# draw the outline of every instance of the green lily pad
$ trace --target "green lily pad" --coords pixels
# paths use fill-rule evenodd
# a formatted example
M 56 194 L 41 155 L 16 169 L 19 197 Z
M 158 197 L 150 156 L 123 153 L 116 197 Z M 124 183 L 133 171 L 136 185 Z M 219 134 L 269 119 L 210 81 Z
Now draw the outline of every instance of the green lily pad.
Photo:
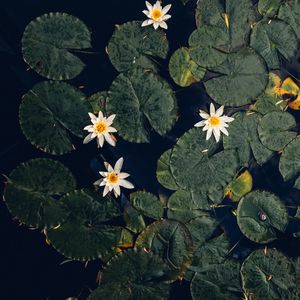
M 280 0 L 259 0 L 258 5 L 258 10 L 260 14 L 271 18 L 276 16 L 277 14 L 282 1 Z
M 227 52 L 235 52 L 241 48 L 245 47 L 248 43 L 249 36 L 251 29 L 251 25 L 256 21 L 256 13 L 252 1 L 248 0 L 201 0 L 197 1 L 196 18 L 197 27 L 200 28 L 205 25 L 217 26 L 225 32 L 226 32 L 229 38 L 227 46 L 223 49 Z
M 129 141 L 138 143 L 149 142 L 149 128 L 153 128 L 158 134 L 163 135 L 167 133 L 174 124 L 177 118 L 177 106 L 175 97 L 167 82 L 151 72 L 146 72 L 140 68 L 131 69 L 127 74 L 120 74 L 113 82 L 109 92 L 109 98 L 106 107 L 107 114 L 116 114 L 117 116 L 114 122 L 115 127 L 123 138 Z
M 176 84 L 182 87 L 186 87 L 196 82 L 199 82 L 205 76 L 206 69 L 201 67 L 191 58 L 189 49 L 183 47 L 176 50 L 171 57 L 169 63 L 169 69 L 170 75 Z
M 170 167 L 170 160 L 172 149 L 169 149 L 162 154 L 157 162 L 157 167 L 156 176 L 159 183 L 166 188 L 172 190 L 176 190 L 179 188 L 171 172 Z
M 192 260 L 193 250 L 193 245 L 192 238 L 189 231 L 185 225 L 175 220 L 165 220 L 157 221 L 149 225 L 138 237 L 136 241 L 136 247 L 140 247 L 145 248 L 164 259 L 170 268 L 169 277 L 175 280 L 179 277 L 183 275 Z
M 300 171 L 300 138 L 298 137 L 295 139 L 289 144 L 285 147 L 279 161 L 279 170 L 284 180 L 285 181 L 289 180 L 298 175 Z
M 146 226 L 145 221 L 142 214 L 132 206 L 129 206 L 124 209 L 124 218 L 126 225 L 126 227 L 130 230 L 135 233 L 139 233 L 144 230 L 144 229 Z
M 290 293 L 292 288 L 296 286 L 295 270 L 291 261 L 284 255 L 280 252 L 274 249 L 260 249 L 251 253 L 246 259 L 242 265 L 241 270 L 241 274 L 243 287 L 246 294 L 251 299 L 254 294 L 256 299 L 266 299 L 266 294 L 269 300 L 295 299 L 297 298 L 292 298 Z
M 90 96 L 88 100 L 92 108 L 92 112 L 96 115 L 98 115 L 98 112 L 101 111 L 106 115 L 105 106 L 108 99 L 108 92 L 106 91 L 100 91 L 102 92 L 98 92 Z
M 295 181 L 293 188 L 298 189 L 300 190 L 300 176 L 298 176 L 298 177 Z M 300 210 L 299 211 L 300 213 Z
M 223 30 L 215 26 L 210 26 L 204 25 L 197 29 L 190 35 L 189 40 L 189 45 L 190 47 L 189 52 L 192 59 L 200 66 L 206 68 L 212 68 L 217 66 L 224 62 L 227 58 L 227 54 L 221 49 L 226 45 L 228 45 L 229 37 L 227 33 Z
M 164 209 L 162 204 L 158 198 L 154 195 L 150 193 L 141 191 L 139 191 L 130 194 L 130 201 L 132 205 L 137 211 L 146 216 L 155 219 L 159 219 L 163 217 Z
M 220 75 L 205 82 L 205 88 L 210 97 L 220 104 L 227 106 L 242 106 L 250 103 L 260 95 L 265 89 L 268 82 L 268 75 L 264 60 L 251 48 L 245 48 L 236 53 L 227 54 L 227 59 L 220 65 L 212 70 Z
M 209 300 L 226 300 L 233 299 L 240 300 L 242 296 L 242 290 L 240 280 L 240 276 L 239 272 L 240 268 L 240 262 L 233 260 L 226 260 L 221 264 L 211 265 L 205 270 L 196 273 L 192 281 L 190 286 L 192 298 L 194 300 L 198 300 L 202 299 Z
M 261 118 L 260 114 L 250 113 L 243 113 L 239 112 L 233 116 L 235 120 L 230 124 L 228 129 L 229 135 L 224 137 L 223 142 L 225 150 L 230 150 L 235 149 L 238 153 L 239 159 L 242 166 L 248 166 L 252 153 L 258 164 L 262 165 L 269 160 L 273 156 L 273 152 L 264 146 L 260 141 L 257 128 Z
M 188 222 L 188 221 L 197 217 L 205 215 L 205 210 L 211 209 L 210 205 L 206 196 L 199 194 L 197 194 L 182 190 L 178 190 L 170 196 L 168 200 L 167 205 L 168 210 L 167 212 L 168 218 L 175 219 L 184 223 Z
M 77 18 L 68 14 L 56 12 L 58 13 L 51 13 L 40 16 L 28 24 L 24 32 L 22 39 L 22 51 L 25 62 L 39 74 L 49 79 L 58 80 L 65 80 L 74 78 L 82 71 L 85 65 L 79 58 L 72 53 L 72 51 L 91 47 L 91 33 L 84 23 Z
M 75 179 L 69 170 L 60 162 L 49 159 L 40 158 L 31 160 L 22 164 L 12 171 L 8 179 L 4 195 L 5 202 L 11 214 L 19 219 L 23 223 L 29 226 L 43 228 L 50 228 L 58 225 L 67 217 L 67 213 L 63 210 L 57 197 L 75 189 L 76 185 Z
M 259 137 L 263 145 L 269 149 L 273 151 L 280 151 L 297 136 L 297 132 L 288 131 L 296 126 L 296 121 L 294 117 L 290 113 L 286 112 L 271 112 L 262 117 L 258 125 L 258 131 Z
M 20 119 L 20 125 L 23 132 L 27 139 L 35 146 L 41 150 L 51 154 L 62 155 L 76 149 L 72 143 L 72 135 L 82 138 L 83 132 L 83 127 L 90 123 L 88 115 L 90 107 L 84 96 L 81 92 L 70 85 L 62 82 L 41 82 L 34 86 L 23 98 L 20 107 L 19 115 Z
M 102 198 L 99 193 L 82 190 L 78 190 L 68 194 L 61 199 L 63 208 L 69 213 L 69 217 L 58 227 L 46 231 L 47 239 L 58 252 L 69 258 L 82 261 L 87 260 L 93 260 L 99 258 L 106 258 L 114 254 L 115 247 L 119 246 L 122 236 L 122 227 L 102 224 L 121 215 L 117 206 L 111 199 Z
M 134 21 L 120 25 L 116 25 L 116 29 L 111 38 L 108 45 L 108 53 L 110 60 L 116 69 L 120 72 L 126 71 L 136 66 L 139 66 L 146 69 L 156 69 L 156 65 L 151 57 L 165 59 L 169 49 L 168 41 L 164 32 L 160 30 L 153 30 L 153 28 L 147 27 L 141 27 L 142 22 Z
M 249 239 L 258 243 L 267 243 L 276 239 L 277 237 L 277 231 L 284 231 L 289 221 L 287 209 L 282 201 L 275 195 L 266 191 L 260 191 L 256 190 L 246 195 L 239 203 L 237 210 L 237 222 L 243 234 Z
M 270 70 L 271 69 L 280 69 L 280 59 L 279 54 L 283 56 L 286 60 L 290 60 L 296 55 L 298 47 L 298 40 L 296 35 L 292 27 L 286 23 L 282 21 L 278 20 L 262 20 L 255 25 L 252 32 L 251 37 L 250 45 L 264 58 Z
M 208 196 L 210 200 L 216 203 L 220 203 L 223 198 L 224 189 L 233 178 L 235 175 L 239 166 L 236 151 L 223 151 L 215 153 L 216 146 L 217 146 L 213 139 L 206 141 L 205 134 L 200 128 L 193 128 L 187 132 L 179 139 L 174 147 L 171 157 L 170 166 L 173 175 L 177 183 L 182 189 Z
M 112 259 L 101 274 L 101 282 L 98 288 L 95 289 L 88 298 L 88 300 L 110 299 L 119 300 L 140 300 L 144 299 L 159 300 L 163 300 L 168 299 L 170 287 L 170 285 L 165 282 L 168 268 L 160 258 L 152 253 L 147 253 L 141 249 L 131 249 L 121 253 Z

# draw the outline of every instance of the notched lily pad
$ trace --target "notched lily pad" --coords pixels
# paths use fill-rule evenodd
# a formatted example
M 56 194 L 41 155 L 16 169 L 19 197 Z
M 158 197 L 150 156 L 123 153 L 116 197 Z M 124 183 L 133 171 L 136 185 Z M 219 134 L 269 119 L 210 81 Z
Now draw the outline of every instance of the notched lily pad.
M 28 140 L 35 146 L 41 150 L 51 154 L 61 155 L 76 149 L 72 143 L 72 134 L 80 138 L 83 136 L 83 127 L 90 123 L 88 115 L 90 107 L 85 98 L 84 94 L 70 85 L 62 82 L 42 82 L 35 85 L 23 98 L 20 107 L 19 113 L 21 129 Z
M 68 213 L 61 207 L 61 201 L 57 199 L 62 195 L 75 189 L 76 183 L 74 178 L 70 171 L 60 162 L 49 159 L 40 158 L 31 160 L 22 164 L 12 171 L 9 176 L 4 195 L 5 202 L 10 212 L 22 222 L 29 226 L 43 228 L 50 228 L 58 225 L 67 217 Z
M 260 191 L 256 190 L 246 195 L 239 203 L 237 210 L 237 218 L 238 224 L 243 234 L 249 239 L 258 243 L 267 243 L 276 239 L 278 231 L 284 231 L 289 221 L 287 209 L 282 201 L 275 195 L 266 191 Z
M 116 25 L 116 29 L 109 42 L 108 47 L 108 53 L 110 60 L 116 69 L 120 72 L 126 71 L 136 66 L 139 66 L 146 69 L 156 70 L 156 65 L 151 57 L 165 59 L 167 55 L 169 48 L 168 42 L 165 33 L 161 30 L 153 30 L 153 28 L 145 27 L 141 27 L 141 21 L 133 21 L 120 25 Z
M 74 55 L 74 50 L 86 49 L 91 47 L 91 33 L 84 23 L 77 18 L 68 14 L 56 12 L 58 13 L 51 13 L 40 16 L 28 24 L 23 35 L 22 42 L 22 49 L 24 60 L 39 74 L 49 79 L 58 80 L 65 80 L 74 78 L 82 71 L 85 65 L 78 57 Z

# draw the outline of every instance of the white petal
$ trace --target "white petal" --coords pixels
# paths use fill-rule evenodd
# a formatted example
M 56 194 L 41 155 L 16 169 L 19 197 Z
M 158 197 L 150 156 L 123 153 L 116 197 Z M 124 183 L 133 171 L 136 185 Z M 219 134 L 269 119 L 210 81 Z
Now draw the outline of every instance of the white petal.
M 159 26 L 160 23 L 158 22 L 154 22 L 153 25 L 155 30 L 157 30 Z
M 168 29 L 168 27 L 166 23 L 167 22 L 161 21 L 160 20 L 159 25 L 160 27 L 166 29 Z
M 103 135 L 99 135 L 101 136 L 98 136 L 97 141 L 98 139 L 98 146 L 103 147 L 104 142 L 104 138 Z
M 210 106 L 210 116 L 216 115 L 215 114 L 215 108 L 213 103 L 211 101 Z
M 162 21 L 165 21 L 171 18 L 171 15 L 167 14 L 168 15 L 165 15 L 162 17 L 161 18 Z
M 86 144 L 90 142 L 93 138 L 92 137 L 92 133 L 88 134 L 90 135 L 87 135 L 83 141 L 83 144 Z
M 114 169 L 114 170 L 116 173 L 120 173 L 121 170 L 123 165 L 123 162 L 124 160 L 122 156 L 121 158 L 119 158 L 115 164 Z
M 102 112 L 101 109 L 98 113 L 98 120 L 101 121 L 104 117 Z
M 221 108 L 220 106 L 216 112 L 216 116 L 220 116 L 219 117 L 223 115 L 224 111 L 224 107 L 222 104 Z
M 227 137 L 229 134 L 226 128 L 224 127 L 220 127 L 220 131 L 223 132 Z
M 205 126 L 205 121 L 203 120 L 199 122 L 195 124 L 194 123 L 194 127 L 200 127 Z
M 87 126 L 86 126 L 82 129 L 86 130 L 90 130 L 88 129 L 93 128 L 93 125 L 89 125 Z
M 106 185 L 103 191 L 103 197 L 105 197 L 109 191 L 109 187 L 107 186 Z
M 201 118 L 206 119 L 210 118 L 210 115 L 204 111 L 203 110 L 199 110 L 199 116 L 200 114 Z
M 213 132 L 216 142 L 219 142 L 220 138 L 220 129 L 218 127 L 214 127 Z
M 230 122 L 234 121 L 234 118 L 226 116 L 221 116 L 223 117 L 219 117 L 223 120 L 222 121 L 226 122 Z
M 161 4 L 159 0 L 156 0 L 158 1 L 154 4 L 153 9 L 156 9 L 154 8 L 161 10 L 162 10 Z
M 111 146 L 115 146 L 117 144 L 115 142 L 109 133 L 105 133 L 104 135 L 105 139 Z
M 162 11 L 164 15 L 169 11 L 172 5 L 170 4 L 169 4 L 165 6 Z
M 150 25 L 154 23 L 154 21 L 150 19 L 148 19 L 144 21 L 141 26 L 143 27 L 146 26 Z
M 206 136 L 206 140 L 209 140 L 212 134 L 212 128 L 211 127 L 209 128 L 208 129 Z
M 148 10 L 143 10 L 142 12 L 149 18 L 150 18 L 150 14 Z
M 103 171 L 99 171 L 99 174 L 103 177 L 107 177 L 108 173 L 108 172 Z
M 89 112 L 90 113 L 88 113 L 91 120 L 97 120 L 97 118 L 94 114 Z
M 95 132 L 92 132 L 91 135 L 91 139 L 93 139 L 99 135 Z
M 121 186 L 118 185 L 114 186 L 115 197 L 116 196 L 117 197 L 121 194 L 120 187 Z
M 119 185 L 124 187 L 128 189 L 133 189 L 134 187 L 134 185 L 128 181 L 123 179 L 122 178 L 119 182 Z
M 103 180 L 100 184 L 100 186 L 105 186 L 106 184 L 105 180 Z
M 107 132 L 117 132 L 117 129 L 113 127 L 108 127 L 107 130 Z
M 114 119 L 115 119 L 116 115 L 114 114 L 110 116 L 107 118 L 107 124 L 108 126 L 112 124 Z
M 202 131 L 205 131 L 209 129 L 210 127 L 211 126 L 207 123 L 206 123 Z
M 120 179 L 124 179 L 130 176 L 130 174 L 124 172 L 120 172 L 122 173 L 118 173 L 120 174 L 118 175 Z
M 110 172 L 114 171 L 112 167 L 109 163 L 105 162 L 104 163 L 104 164 L 108 172 Z
M 147 1 L 145 2 L 148 10 L 151 11 L 153 8 L 151 4 Z
M 103 178 L 102 178 L 98 180 L 93 183 L 95 185 L 99 185 L 100 186 L 103 181 Z

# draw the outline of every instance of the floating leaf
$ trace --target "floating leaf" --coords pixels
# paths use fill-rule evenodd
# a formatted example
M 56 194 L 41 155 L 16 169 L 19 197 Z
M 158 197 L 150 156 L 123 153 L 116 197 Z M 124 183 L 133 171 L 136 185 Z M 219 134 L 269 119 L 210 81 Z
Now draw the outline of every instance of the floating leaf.
M 217 27 L 204 25 L 197 29 L 190 35 L 189 40 L 190 49 L 189 50 L 191 58 L 200 66 L 206 68 L 212 68 L 217 66 L 223 63 L 227 59 L 227 54 L 221 48 L 228 44 L 229 38 L 225 31 Z
M 182 87 L 187 87 L 193 83 L 198 82 L 204 77 L 206 70 L 198 65 L 190 56 L 190 52 L 188 48 L 180 48 L 174 52 L 170 59 L 169 65 L 169 69 L 170 75 L 176 84 Z
M 261 142 L 259 138 L 257 129 L 261 116 L 258 114 L 253 113 L 251 114 L 243 113 L 239 112 L 234 115 L 235 120 L 231 123 L 228 129 L 229 135 L 224 137 L 224 149 L 227 150 L 236 149 L 238 153 L 240 164 L 247 167 L 252 153 L 257 163 L 261 165 L 270 159 L 273 154 L 273 152 L 265 147 Z
M 281 0 L 259 0 L 258 5 L 258 10 L 260 14 L 271 18 L 274 17 L 277 13 L 281 4 Z
M 147 253 L 141 249 L 133 249 L 131 250 L 127 250 L 114 257 L 107 265 L 103 272 L 101 274 L 101 282 L 99 287 L 93 291 L 88 300 L 110 299 L 119 300 L 136 300 L 140 299 L 163 300 L 168 299 L 170 286 L 165 283 L 168 268 L 160 258 L 152 253 Z
M 55 249 L 65 256 L 75 260 L 93 260 L 99 258 L 105 258 L 105 261 L 109 255 L 112 256 L 116 247 L 118 247 L 122 238 L 122 227 L 102 224 L 120 215 L 118 208 L 112 200 L 102 198 L 98 193 L 82 190 L 78 190 L 68 194 L 61 199 L 64 209 L 69 213 L 69 217 L 58 227 L 46 231 L 47 238 Z
M 277 231 L 284 231 L 289 221 L 287 209 L 278 197 L 273 194 L 266 191 L 253 191 L 245 196 L 239 203 L 237 211 L 237 218 L 238 224 L 243 234 L 249 239 L 258 243 L 267 243 L 277 238 Z
M 124 219 L 126 223 L 126 227 L 130 230 L 135 233 L 140 233 L 146 226 L 143 216 L 140 212 L 133 207 L 129 206 L 124 209 Z
M 205 214 L 204 210 L 210 210 L 210 205 L 206 196 L 199 194 L 197 194 L 182 190 L 178 190 L 169 197 L 167 205 L 168 209 L 167 214 L 168 214 L 168 218 L 175 219 L 184 223 L 188 222 L 189 220 L 193 219 L 198 216 L 201 216 Z
M 145 248 L 149 250 L 163 258 L 169 266 L 171 270 L 169 276 L 174 280 L 183 275 L 192 260 L 193 248 L 192 238 L 188 230 L 185 225 L 174 220 L 165 220 L 157 221 L 148 226 L 138 237 L 136 241 L 136 246 Z
M 89 123 L 88 113 L 89 109 L 89 105 L 85 100 L 85 96 L 78 90 L 68 84 L 61 82 L 43 82 L 36 85 L 24 96 L 20 106 L 20 110 L 19 114 L 21 127 L 24 134 L 29 141 L 38 148 L 48 153 L 59 155 L 67 153 L 75 149 L 70 134 L 74 135 L 78 137 L 82 137 L 83 131 L 83 127 Z
M 269 149 L 273 151 L 280 151 L 297 136 L 297 132 L 288 131 L 296 126 L 296 121 L 294 117 L 290 113 L 286 112 L 271 112 L 262 117 L 258 125 L 258 131 L 259 137 L 263 145 Z
M 107 91 L 101 91 L 103 92 L 98 92 L 90 96 L 89 99 L 88 99 L 91 106 L 94 114 L 98 116 L 98 112 L 101 111 L 105 114 L 105 106 L 108 99 L 108 95 Z
M 108 114 L 116 114 L 117 116 L 114 122 L 114 126 L 118 129 L 118 133 L 126 140 L 139 143 L 145 142 L 149 142 L 149 127 L 152 127 L 158 134 L 163 135 L 172 128 L 177 118 L 177 109 L 176 100 L 172 91 L 168 84 L 158 76 L 150 72 L 145 72 L 140 68 L 130 70 L 127 74 L 120 74 L 113 82 L 109 92 L 109 99 L 107 103 L 106 108 Z
M 216 145 L 213 139 L 206 141 L 204 132 L 198 128 L 193 128 L 187 132 L 179 139 L 174 147 L 171 157 L 170 165 L 172 173 L 176 181 L 181 188 L 189 191 L 206 195 L 215 203 L 220 203 L 223 198 L 224 189 L 232 179 L 236 173 L 238 166 L 237 156 L 235 151 L 224 151 L 215 153 Z
M 293 188 L 299 189 L 300 191 L 300 177 L 299 175 L 295 182 Z M 300 214 L 300 209 L 299 212 Z
M 241 270 L 242 283 L 246 294 L 251 299 L 254 294 L 256 299 L 266 299 L 266 294 L 269 300 L 295 299 L 290 297 L 290 289 L 294 287 L 296 283 L 295 270 L 290 260 L 280 252 L 274 249 L 260 249 L 251 253 L 246 259 L 242 265 Z
M 252 178 L 251 174 L 248 170 L 244 170 L 243 172 L 238 174 L 229 184 L 226 188 L 224 194 L 224 196 L 229 198 L 230 199 L 235 202 L 238 202 L 241 198 L 252 190 L 253 181 Z
M 250 103 L 264 91 L 268 82 L 268 76 L 264 60 L 253 50 L 249 48 L 244 48 L 240 52 L 228 54 L 225 62 L 212 70 L 220 74 L 220 75 L 205 82 L 205 88 L 210 97 L 220 104 L 228 106 L 241 106 Z
M 255 25 L 252 32 L 251 37 L 250 45 L 264 58 L 270 70 L 271 69 L 280 69 L 280 59 L 279 54 L 283 56 L 286 60 L 290 60 L 296 55 L 297 51 L 298 42 L 297 37 L 294 31 L 291 26 L 284 22 L 279 20 L 262 20 Z
M 240 271 L 240 262 L 233 260 L 227 260 L 220 264 L 210 265 L 207 269 L 196 273 L 192 281 L 190 286 L 192 298 L 194 300 L 202 299 L 209 300 L 216 300 L 214 299 L 223 300 L 233 299 L 240 300 L 241 298 L 242 289 L 241 287 L 239 269 Z
M 141 191 L 139 191 L 130 194 L 130 201 L 133 207 L 142 214 L 148 217 L 155 219 L 159 219 L 163 217 L 163 215 L 164 209 L 162 204 L 158 198 L 154 195 L 150 193 Z
M 56 12 L 42 15 L 29 23 L 26 28 L 22 40 L 22 49 L 24 60 L 39 74 L 49 79 L 58 80 L 65 80 L 75 78 L 83 69 L 86 65 L 76 56 L 72 52 L 82 49 L 91 47 L 91 34 L 85 24 L 77 18 L 67 14 Z
M 156 65 L 151 57 L 156 57 L 164 59 L 166 58 L 169 48 L 165 33 L 160 30 L 153 30 L 153 28 L 145 27 L 141 27 L 142 22 L 134 21 L 120 25 L 116 25 L 116 29 L 109 42 L 108 47 L 108 53 L 110 60 L 116 69 L 120 72 L 126 71 L 136 66 L 139 66 L 146 69 L 156 69 Z
M 12 171 L 9 177 L 5 191 L 4 198 L 7 206 L 12 215 L 16 216 L 19 220 L 29 226 L 44 228 L 48 228 L 56 226 L 67 217 L 67 213 L 61 208 L 60 201 L 56 198 L 74 189 L 76 185 L 75 180 L 71 173 L 64 165 L 57 161 L 42 158 L 31 160 L 22 164 Z
M 166 188 L 172 190 L 176 190 L 179 188 L 171 172 L 170 167 L 170 158 L 172 150 L 171 148 L 163 153 L 157 162 L 157 168 L 156 175 L 158 182 Z
M 279 170 L 285 182 L 286 181 L 291 179 L 300 173 L 300 138 L 298 137 L 295 139 L 289 144 L 285 147 L 279 161 Z

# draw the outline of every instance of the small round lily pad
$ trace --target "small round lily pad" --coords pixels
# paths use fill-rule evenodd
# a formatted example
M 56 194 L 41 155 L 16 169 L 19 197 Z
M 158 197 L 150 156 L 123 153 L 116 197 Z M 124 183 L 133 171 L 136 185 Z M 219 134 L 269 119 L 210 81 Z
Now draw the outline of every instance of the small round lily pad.
M 282 201 L 275 195 L 269 192 L 256 190 L 246 195 L 239 203 L 237 210 L 237 218 L 238 224 L 243 234 L 252 241 L 259 243 L 267 243 L 276 239 L 277 237 L 277 231 L 284 231 L 289 221 L 287 209 Z

